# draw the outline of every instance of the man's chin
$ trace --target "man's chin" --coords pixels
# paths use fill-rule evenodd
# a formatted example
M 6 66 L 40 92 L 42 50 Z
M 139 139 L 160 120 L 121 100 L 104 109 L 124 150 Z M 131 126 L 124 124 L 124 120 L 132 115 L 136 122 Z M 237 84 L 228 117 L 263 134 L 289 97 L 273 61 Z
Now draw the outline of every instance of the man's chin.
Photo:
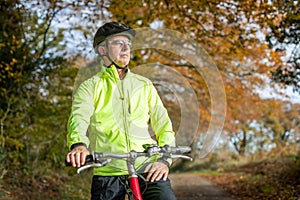
M 124 67 L 125 67 L 130 63 L 128 62 L 115 62 L 118 66 L 123 68 Z

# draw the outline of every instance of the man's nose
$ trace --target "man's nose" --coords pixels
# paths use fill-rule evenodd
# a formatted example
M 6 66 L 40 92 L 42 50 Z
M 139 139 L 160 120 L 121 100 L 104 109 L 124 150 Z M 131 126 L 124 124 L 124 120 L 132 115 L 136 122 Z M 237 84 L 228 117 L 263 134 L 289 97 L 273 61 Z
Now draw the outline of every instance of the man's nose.
M 129 49 L 130 48 L 129 44 L 125 43 L 124 42 L 122 49 L 122 51 L 125 51 Z

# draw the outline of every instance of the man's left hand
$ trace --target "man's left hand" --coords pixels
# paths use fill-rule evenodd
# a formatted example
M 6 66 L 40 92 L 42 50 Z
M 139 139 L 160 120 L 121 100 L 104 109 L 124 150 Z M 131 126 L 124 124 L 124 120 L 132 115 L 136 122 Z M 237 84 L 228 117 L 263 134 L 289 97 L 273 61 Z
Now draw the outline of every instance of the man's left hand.
M 155 182 L 153 181 L 158 181 L 162 179 L 165 180 L 163 181 L 168 180 L 167 179 L 169 172 L 169 167 L 165 164 L 161 162 L 155 162 L 151 164 L 150 164 L 146 167 L 145 172 L 148 172 L 148 175 L 146 179 L 148 181 Z

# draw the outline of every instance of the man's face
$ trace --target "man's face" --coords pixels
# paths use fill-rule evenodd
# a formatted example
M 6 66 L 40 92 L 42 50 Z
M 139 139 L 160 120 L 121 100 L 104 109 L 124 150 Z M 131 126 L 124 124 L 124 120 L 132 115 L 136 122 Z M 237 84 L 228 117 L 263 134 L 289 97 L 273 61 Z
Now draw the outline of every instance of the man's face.
M 126 36 L 118 35 L 120 36 L 115 36 L 111 38 L 108 40 L 108 44 L 109 48 L 108 47 L 110 57 L 116 64 L 122 67 L 127 66 L 130 60 L 130 55 L 131 41 Z

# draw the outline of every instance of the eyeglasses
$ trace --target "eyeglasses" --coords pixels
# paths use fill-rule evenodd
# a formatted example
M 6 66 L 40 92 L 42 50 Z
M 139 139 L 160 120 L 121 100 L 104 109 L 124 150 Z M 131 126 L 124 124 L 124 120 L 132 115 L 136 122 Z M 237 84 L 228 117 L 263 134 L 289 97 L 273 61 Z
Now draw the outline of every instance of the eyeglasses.
M 122 48 L 123 46 L 124 48 L 125 44 L 129 46 L 131 49 L 132 45 L 132 42 L 129 40 L 113 40 L 109 42 L 111 45 Z

